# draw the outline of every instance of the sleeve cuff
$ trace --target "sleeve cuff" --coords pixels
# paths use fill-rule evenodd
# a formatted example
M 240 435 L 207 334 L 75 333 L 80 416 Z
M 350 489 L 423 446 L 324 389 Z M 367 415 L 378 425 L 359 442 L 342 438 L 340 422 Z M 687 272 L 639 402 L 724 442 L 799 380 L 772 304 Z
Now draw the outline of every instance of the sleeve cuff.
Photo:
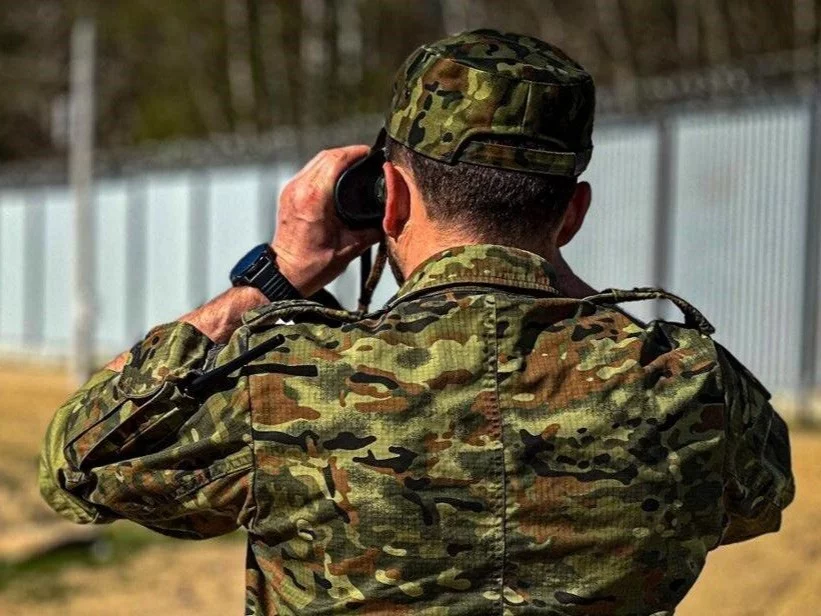
M 180 381 L 189 376 L 192 372 L 201 370 L 204 366 L 208 352 L 214 343 L 192 325 L 184 322 L 173 322 L 155 328 L 140 342 L 132 348 L 116 387 L 122 395 L 129 398 L 141 398 L 153 395 L 168 381 Z

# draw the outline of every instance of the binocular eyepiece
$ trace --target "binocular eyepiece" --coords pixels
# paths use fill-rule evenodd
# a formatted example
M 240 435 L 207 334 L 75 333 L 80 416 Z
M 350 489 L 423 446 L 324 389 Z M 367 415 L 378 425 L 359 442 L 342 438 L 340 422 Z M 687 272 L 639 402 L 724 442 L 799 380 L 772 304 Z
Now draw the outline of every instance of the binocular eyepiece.
M 336 183 L 334 194 L 335 209 L 338 217 L 348 227 L 352 229 L 381 228 L 384 214 L 386 191 L 384 174 L 382 168 L 385 161 L 384 149 L 385 141 L 385 132 L 383 128 L 369 154 L 352 165 L 341 174 Z

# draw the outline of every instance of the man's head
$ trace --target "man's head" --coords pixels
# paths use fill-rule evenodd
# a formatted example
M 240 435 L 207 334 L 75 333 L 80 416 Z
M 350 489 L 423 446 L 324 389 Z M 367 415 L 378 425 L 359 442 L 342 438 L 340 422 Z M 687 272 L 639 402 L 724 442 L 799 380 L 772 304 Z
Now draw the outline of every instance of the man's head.
M 397 74 L 391 108 L 386 121 L 387 138 L 385 171 L 387 200 L 384 224 L 394 267 L 406 275 L 428 256 L 449 246 L 468 243 L 496 243 L 520 247 L 549 257 L 556 248 L 570 240 L 581 224 L 590 199 L 589 185 L 575 180 L 590 160 L 595 90 L 589 74 L 559 50 L 543 42 L 523 36 L 480 30 L 450 37 L 418 49 L 406 61 Z

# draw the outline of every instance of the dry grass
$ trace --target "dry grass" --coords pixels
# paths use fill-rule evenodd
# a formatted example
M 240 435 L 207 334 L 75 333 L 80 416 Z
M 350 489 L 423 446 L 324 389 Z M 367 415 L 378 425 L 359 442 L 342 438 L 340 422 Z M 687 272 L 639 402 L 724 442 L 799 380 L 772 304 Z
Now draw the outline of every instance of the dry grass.
M 79 527 L 63 522 L 41 502 L 36 486 L 37 454 L 42 436 L 53 412 L 66 398 L 72 388 L 60 372 L 34 371 L 6 366 L 0 368 L 0 422 L 0 570 L 0 615 L 129 615 L 133 614 L 208 615 L 242 614 L 244 598 L 244 543 L 238 534 L 224 541 L 186 542 L 167 539 L 128 523 L 119 523 L 105 528 L 101 539 L 90 551 L 87 545 L 69 547 L 52 556 L 24 565 L 3 566 L 3 560 L 16 557 L 21 550 L 35 551 L 39 542 L 49 543 L 54 534 L 65 534 Z
M 106 531 L 106 540 L 90 553 L 87 547 L 75 548 L 25 566 L 6 568 L 7 586 L 2 585 L 3 566 L 0 562 L 0 614 L 84 615 L 177 614 L 218 615 L 242 613 L 244 544 L 238 537 L 199 543 L 168 540 L 120 522 Z M 818 531 L 821 508 L 821 434 L 797 433 L 793 435 L 794 462 L 799 495 L 786 514 L 782 532 L 712 553 L 701 579 L 677 613 L 683 616 L 780 615 L 815 615 L 821 602 L 821 535 Z M 0 370 L 0 417 L 3 427 L 0 433 L 0 547 L 4 537 L 18 535 L 25 525 L 51 528 L 58 521 L 40 502 L 35 485 L 36 455 L 40 440 L 51 414 L 70 390 L 61 373 L 36 372 L 8 367 Z

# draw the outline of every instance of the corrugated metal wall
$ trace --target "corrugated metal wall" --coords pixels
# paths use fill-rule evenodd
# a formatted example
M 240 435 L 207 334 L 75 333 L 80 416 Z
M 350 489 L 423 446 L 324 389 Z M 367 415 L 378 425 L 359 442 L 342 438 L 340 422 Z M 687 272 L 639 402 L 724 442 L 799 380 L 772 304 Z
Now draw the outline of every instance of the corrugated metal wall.
M 595 288 L 629 288 L 654 285 L 654 262 L 656 211 L 656 188 L 655 184 L 658 152 L 658 127 L 654 124 L 645 125 L 629 123 L 621 125 L 598 127 L 594 135 L 595 151 L 589 168 L 582 178 L 591 184 L 593 197 L 588 216 L 578 235 L 563 251 L 563 255 L 573 270 Z M 653 307 L 649 305 L 631 305 L 626 308 L 641 319 L 650 319 L 653 315 Z
M 717 339 L 724 343 L 756 373 L 763 375 L 771 388 L 795 388 L 798 384 L 799 362 L 802 339 L 801 307 L 810 122 L 807 108 L 780 108 L 760 111 L 690 115 L 679 119 L 676 134 L 676 179 L 674 206 L 671 285 L 705 312 L 717 328 Z
M 594 203 L 584 228 L 565 252 L 566 259 L 592 286 L 632 288 L 660 282 L 701 309 L 718 328 L 717 336 L 773 390 L 795 391 L 800 385 L 800 351 L 806 327 L 803 322 L 806 224 L 812 117 L 809 103 L 743 109 L 745 110 L 683 113 L 665 119 L 669 132 L 665 141 L 659 120 L 600 123 L 596 133 L 596 153 L 585 177 L 593 186 Z M 146 173 L 122 178 L 102 178 L 96 185 L 97 351 L 110 354 L 129 345 L 151 325 L 174 318 L 227 287 L 227 271 L 250 246 L 269 238 L 274 228 L 276 195 L 298 166 L 294 163 Z M 67 353 L 71 314 L 70 265 L 72 237 L 69 192 L 65 185 L 0 190 L 0 350 L 58 355 Z M 333 291 L 351 308 L 356 302 L 358 272 L 353 268 L 333 284 Z M 387 272 L 374 300 L 379 304 L 396 290 Z M 628 308 L 641 318 L 651 319 L 660 307 L 649 305 Z M 658 177 L 667 163 L 670 185 L 660 187 Z M 678 318 L 674 311 L 664 308 L 663 315 Z

